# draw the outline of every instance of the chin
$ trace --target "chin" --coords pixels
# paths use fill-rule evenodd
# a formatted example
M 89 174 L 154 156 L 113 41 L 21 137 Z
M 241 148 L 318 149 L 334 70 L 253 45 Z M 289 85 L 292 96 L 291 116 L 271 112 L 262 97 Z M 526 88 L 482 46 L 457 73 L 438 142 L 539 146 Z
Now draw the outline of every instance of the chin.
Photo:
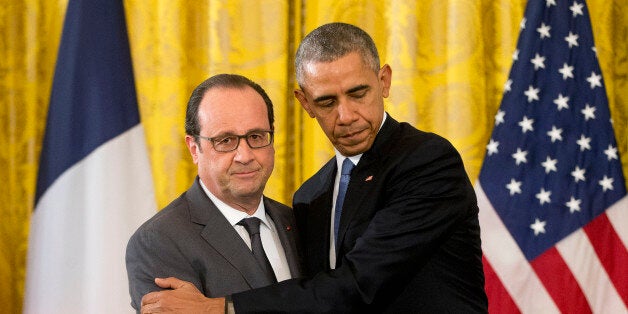
M 339 152 L 344 156 L 350 157 L 353 156 L 360 154 L 366 151 L 368 149 L 364 149 L 361 147 L 356 147 L 354 146 L 349 148 L 343 147 L 342 149 L 338 149 Z

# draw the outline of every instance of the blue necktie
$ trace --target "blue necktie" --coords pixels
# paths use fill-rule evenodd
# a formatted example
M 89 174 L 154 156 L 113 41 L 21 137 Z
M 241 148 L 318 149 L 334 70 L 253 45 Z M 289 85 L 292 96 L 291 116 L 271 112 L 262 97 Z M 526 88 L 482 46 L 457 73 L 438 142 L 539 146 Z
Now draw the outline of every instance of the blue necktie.
M 345 196 L 350 179 L 351 172 L 355 165 L 351 161 L 348 157 L 343 162 L 342 167 L 338 190 L 338 193 L 335 206 L 334 231 L 334 239 L 338 245 L 338 232 L 341 214 Z

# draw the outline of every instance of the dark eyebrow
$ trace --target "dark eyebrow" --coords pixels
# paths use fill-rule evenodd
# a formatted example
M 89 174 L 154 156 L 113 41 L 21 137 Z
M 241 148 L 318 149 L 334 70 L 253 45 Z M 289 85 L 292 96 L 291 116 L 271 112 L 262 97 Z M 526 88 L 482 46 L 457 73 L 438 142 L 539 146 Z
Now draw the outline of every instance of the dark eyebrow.
M 368 85 L 359 85 L 357 86 L 352 88 L 347 91 L 348 94 L 354 93 L 363 90 L 368 89 L 371 87 Z
M 322 102 L 328 100 L 337 98 L 335 97 L 337 96 L 329 95 L 322 95 L 324 96 L 320 96 L 314 99 L 315 102 Z
M 236 132 L 229 131 L 226 131 L 219 133 L 214 136 L 210 137 L 213 138 L 222 138 L 230 136 L 239 136 L 239 134 L 234 133 Z M 249 134 L 253 132 L 258 132 L 271 131 L 273 130 L 261 128 L 255 128 L 248 130 L 245 134 L 241 134 L 244 135 Z

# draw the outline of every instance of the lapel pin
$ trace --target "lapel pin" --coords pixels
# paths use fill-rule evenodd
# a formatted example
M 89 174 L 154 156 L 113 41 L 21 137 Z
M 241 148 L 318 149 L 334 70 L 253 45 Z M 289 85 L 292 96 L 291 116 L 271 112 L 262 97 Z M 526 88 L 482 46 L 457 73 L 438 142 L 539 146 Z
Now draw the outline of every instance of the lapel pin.
M 365 180 L 365 182 L 368 182 L 372 180 L 373 179 L 373 175 L 368 176 Z
M 291 229 L 291 226 L 286 226 L 286 231 L 291 231 L 292 227 Z

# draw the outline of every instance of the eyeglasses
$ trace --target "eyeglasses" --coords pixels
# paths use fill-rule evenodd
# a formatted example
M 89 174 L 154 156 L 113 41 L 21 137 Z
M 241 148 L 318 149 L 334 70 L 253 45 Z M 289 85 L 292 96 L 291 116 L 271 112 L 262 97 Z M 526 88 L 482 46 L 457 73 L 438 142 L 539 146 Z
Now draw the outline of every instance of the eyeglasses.
M 252 149 L 262 148 L 270 145 L 273 141 L 273 131 L 261 130 L 254 131 L 251 131 L 243 135 L 228 135 L 216 137 L 205 137 L 197 134 L 196 137 L 209 141 L 217 152 L 228 152 L 236 150 L 240 144 L 240 139 L 244 138 L 249 147 Z

